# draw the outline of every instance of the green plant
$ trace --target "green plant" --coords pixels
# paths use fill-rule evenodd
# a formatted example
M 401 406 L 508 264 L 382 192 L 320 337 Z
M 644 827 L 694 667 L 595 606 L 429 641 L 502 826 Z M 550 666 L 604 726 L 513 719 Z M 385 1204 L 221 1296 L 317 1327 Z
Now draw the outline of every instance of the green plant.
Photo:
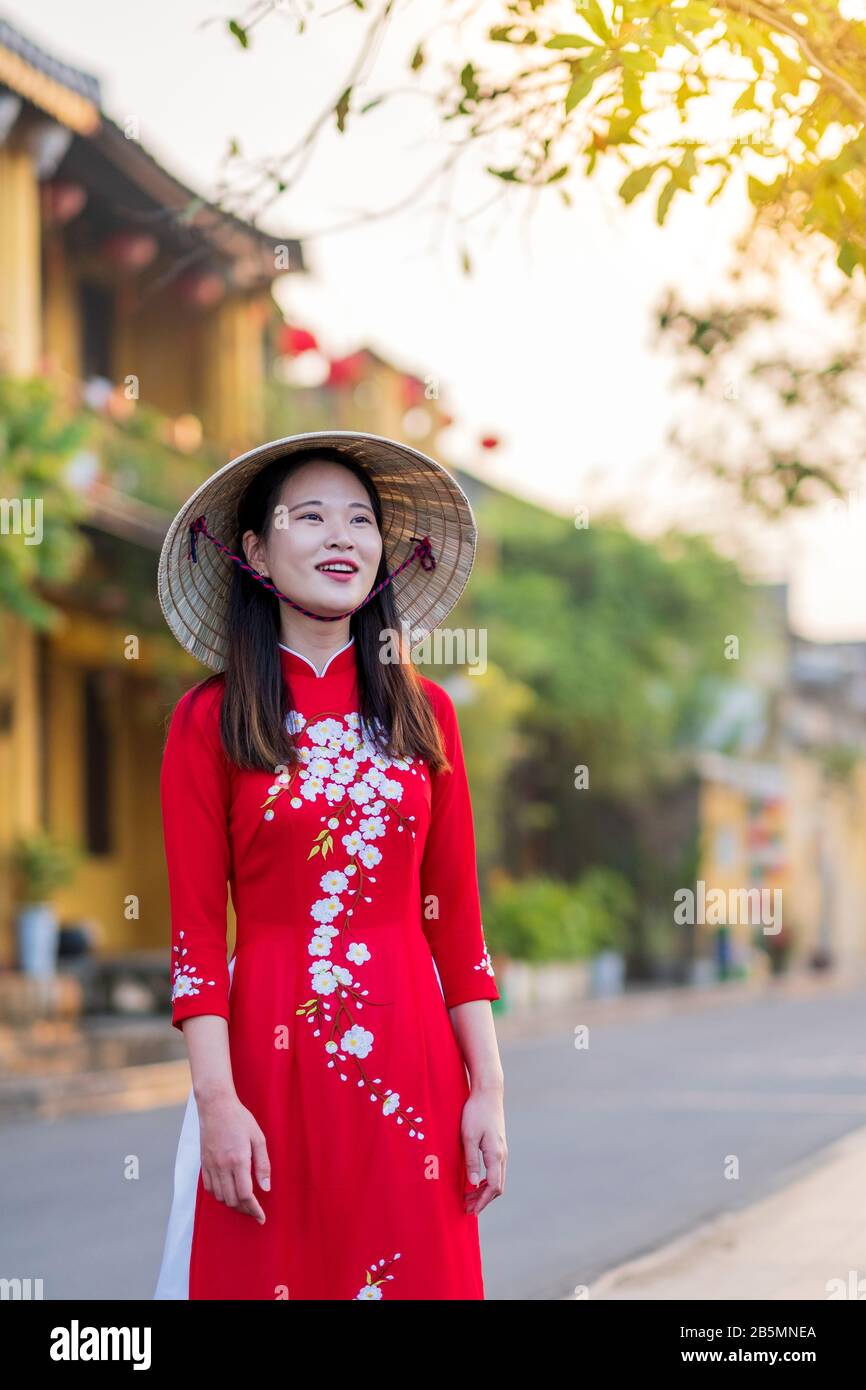
M 577 886 L 579 905 L 586 914 L 594 954 L 603 950 L 624 951 L 636 907 L 636 896 L 630 883 L 620 874 L 606 867 L 589 869 L 582 877 Z
M 65 475 L 69 462 L 86 438 L 86 425 L 80 417 L 72 417 L 60 394 L 47 380 L 0 377 L 0 493 L 10 520 L 3 516 L 6 541 L 0 548 L 0 605 L 39 629 L 49 629 L 57 620 L 57 610 L 38 595 L 36 588 L 39 581 L 64 581 L 81 568 L 89 547 L 73 523 L 84 514 L 84 501 L 69 485 Z
M 77 848 L 42 831 L 18 837 L 14 847 L 12 857 L 13 868 L 21 884 L 21 903 L 40 903 L 45 901 L 55 889 L 68 882 L 73 875 L 81 856 Z
M 515 881 L 506 877 L 497 878 L 487 901 L 484 917 L 486 939 L 492 952 L 530 962 L 588 959 L 603 949 L 618 949 L 623 943 L 634 905 L 632 889 L 622 876 L 604 867 L 589 870 L 577 883 L 569 883 L 538 875 Z

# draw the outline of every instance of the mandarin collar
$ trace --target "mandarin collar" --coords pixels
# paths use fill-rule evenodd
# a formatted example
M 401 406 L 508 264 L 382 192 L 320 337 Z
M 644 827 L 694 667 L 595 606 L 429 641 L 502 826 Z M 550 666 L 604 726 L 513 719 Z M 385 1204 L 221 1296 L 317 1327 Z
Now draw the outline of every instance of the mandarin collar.
M 312 661 L 306 656 L 282 643 L 278 643 L 283 670 L 290 678 L 306 677 L 312 680 L 321 680 L 328 676 L 354 670 L 356 656 L 354 634 L 346 644 L 330 656 L 320 673 Z

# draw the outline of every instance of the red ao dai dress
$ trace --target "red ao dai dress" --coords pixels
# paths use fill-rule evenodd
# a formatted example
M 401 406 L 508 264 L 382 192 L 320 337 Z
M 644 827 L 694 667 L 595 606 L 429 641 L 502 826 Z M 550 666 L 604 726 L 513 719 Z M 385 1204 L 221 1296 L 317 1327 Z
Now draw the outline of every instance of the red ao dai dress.
M 468 1000 L 499 998 L 481 921 L 471 805 L 458 722 L 451 696 L 437 683 L 421 677 L 443 734 L 452 770 L 431 776 L 422 758 L 388 759 L 365 740 L 359 717 L 355 638 L 331 657 L 321 675 L 306 657 L 280 644 L 280 659 L 291 697 L 290 726 L 297 734 L 304 764 L 269 772 L 238 769 L 222 753 L 218 729 L 223 683 L 183 695 L 171 718 L 160 774 L 164 837 L 170 891 L 173 970 L 172 1023 L 179 1028 L 192 1015 L 215 1014 L 227 1018 L 234 1089 L 266 1135 L 272 1188 L 253 1188 L 267 1218 L 263 1225 L 214 1198 L 201 1180 L 198 1117 L 191 1093 L 177 1152 L 173 1200 L 155 1298 L 350 1300 L 484 1299 L 477 1216 L 464 1212 L 463 1194 L 470 1189 L 459 1128 L 470 1086 L 447 1009 Z M 226 959 L 227 884 L 236 913 L 236 944 L 230 963 Z

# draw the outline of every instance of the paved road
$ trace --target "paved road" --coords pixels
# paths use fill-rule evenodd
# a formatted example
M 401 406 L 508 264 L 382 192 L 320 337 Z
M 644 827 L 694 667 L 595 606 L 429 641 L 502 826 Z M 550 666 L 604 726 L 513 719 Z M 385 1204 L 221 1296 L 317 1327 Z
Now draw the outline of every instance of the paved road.
M 552 1300 L 711 1216 L 747 1204 L 806 1168 L 822 1146 L 866 1121 L 866 1055 L 862 1044 L 866 987 L 820 997 L 730 1003 L 687 1014 L 593 1025 L 587 1050 L 576 1050 L 571 1029 L 542 1040 L 504 1045 L 510 1152 L 507 1191 L 481 1218 L 487 1295 L 489 1299 Z M 0 1275 L 43 1277 L 45 1297 L 150 1299 L 158 1267 L 170 1197 L 172 1167 L 182 1108 L 7 1126 L 0 1141 Z M 739 1165 L 739 1178 L 725 1177 L 732 1155 Z

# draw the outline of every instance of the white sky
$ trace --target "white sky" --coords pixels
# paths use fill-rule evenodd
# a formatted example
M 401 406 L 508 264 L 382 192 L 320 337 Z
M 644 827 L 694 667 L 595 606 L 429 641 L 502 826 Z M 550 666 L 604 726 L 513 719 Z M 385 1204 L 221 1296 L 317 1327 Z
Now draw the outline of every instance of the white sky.
M 325 131 L 299 182 L 260 219 L 267 232 L 302 238 L 310 276 L 285 278 L 279 298 L 288 317 L 312 329 L 332 356 L 366 344 L 420 376 L 434 374 L 457 426 L 441 439 L 444 459 L 567 514 L 604 496 L 621 502 L 643 528 L 674 518 L 718 529 L 719 502 L 707 484 L 677 479 L 665 435 L 684 404 L 670 389 L 675 363 L 648 344 L 651 308 L 672 283 L 701 303 L 723 279 L 733 238 L 748 214 L 736 187 L 710 208 L 681 194 L 659 230 L 651 202 L 623 206 L 613 192 L 619 178 L 568 181 L 573 207 L 546 193 L 533 207 L 520 189 L 461 227 L 459 219 L 492 199 L 500 184 L 482 171 L 484 162 L 507 163 L 507 149 L 463 155 L 451 186 L 440 183 L 412 210 L 337 232 L 324 230 L 401 201 L 444 156 L 434 105 L 407 80 L 405 60 L 442 14 L 441 0 L 405 0 L 363 88 L 366 99 L 399 86 L 404 93 L 350 124 L 346 135 Z M 0 0 L 0 13 L 49 52 L 90 72 L 101 80 L 104 107 L 117 122 L 139 121 L 142 142 L 169 170 L 205 194 L 212 192 L 229 138 L 237 137 L 246 156 L 277 156 L 290 148 L 342 88 L 371 18 L 346 6 L 299 37 L 282 14 L 258 27 L 246 54 L 224 33 L 223 16 L 242 17 L 244 7 L 212 0 L 75 0 Z M 774 534 L 758 534 L 727 508 L 723 543 L 732 550 L 749 538 L 754 571 L 792 582 L 792 621 L 808 637 L 866 638 L 866 510 L 861 503 L 801 520 L 787 531 L 787 549 Z M 467 244 L 476 270 L 468 279 L 458 267 L 460 243 Z M 503 17 L 504 5 L 490 0 L 479 8 L 486 22 Z M 504 441 L 494 453 L 477 445 L 486 433 Z

